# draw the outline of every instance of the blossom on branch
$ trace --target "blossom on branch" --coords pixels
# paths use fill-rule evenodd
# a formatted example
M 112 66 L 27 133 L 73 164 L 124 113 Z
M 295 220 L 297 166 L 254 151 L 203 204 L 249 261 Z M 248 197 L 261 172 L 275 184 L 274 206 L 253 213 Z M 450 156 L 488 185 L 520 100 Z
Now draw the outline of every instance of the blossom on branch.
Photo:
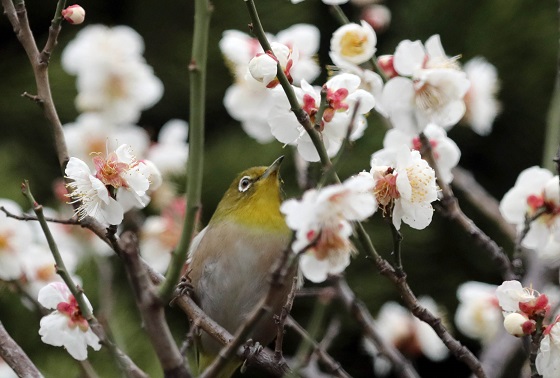
M 267 120 L 270 110 L 274 104 L 271 91 L 261 82 L 255 80 L 249 71 L 249 62 L 258 54 L 264 53 L 257 39 L 239 31 L 233 30 L 225 30 L 219 44 L 220 49 L 235 80 L 234 84 L 227 89 L 224 98 L 224 105 L 231 117 L 241 122 L 241 126 L 247 134 L 261 143 L 267 143 L 274 139 L 271 133 Z M 297 64 L 291 63 L 290 72 L 295 84 L 299 85 L 302 79 L 311 82 L 319 75 L 320 69 L 316 57 L 319 46 L 320 35 L 319 31 L 315 26 L 307 24 L 296 24 L 280 32 L 276 35 L 266 35 L 270 43 L 276 42 L 298 52 Z M 269 73 L 276 75 L 276 68 Z
M 296 238 L 292 245 L 293 253 L 303 253 L 299 259 L 300 268 L 304 276 L 314 282 L 322 282 L 331 274 L 341 273 L 350 263 L 350 256 L 354 248 L 349 238 L 352 233 L 351 221 L 360 221 L 366 219 L 376 211 L 377 204 L 372 194 L 372 181 L 359 175 L 347 179 L 344 183 L 325 187 L 319 190 L 313 189 L 306 191 L 301 200 L 291 199 L 284 202 L 279 210 L 286 216 L 286 225 L 296 232 Z
M 321 89 L 313 87 L 303 80 L 301 84 L 301 88 L 293 87 L 297 98 L 304 111 L 308 114 L 312 123 L 319 124 L 319 130 L 328 155 L 333 157 L 337 152 L 350 131 L 349 140 L 355 140 L 361 136 L 367 123 L 362 115 L 370 111 L 375 104 L 375 100 L 371 94 L 359 88 L 361 80 L 358 76 L 350 74 L 340 74 L 327 81 L 324 87 L 327 93 L 326 99 L 327 103 L 321 120 L 315 119 L 320 108 L 321 96 Z M 270 112 L 268 121 L 273 135 L 279 141 L 286 144 L 295 144 L 301 156 L 308 161 L 319 161 L 319 155 L 311 139 L 292 111 L 289 103 L 283 91 L 277 88 L 272 92 L 276 103 Z M 351 119 L 357 105 L 357 118 Z
M 82 24 L 85 19 L 85 10 L 79 5 L 75 4 L 70 6 L 61 11 L 62 16 L 68 23 L 73 24 Z
M 89 346 L 98 351 L 101 347 L 99 339 L 89 326 L 88 321 L 84 318 L 76 300 L 66 285 L 60 282 L 51 283 L 44 287 L 39 291 L 38 298 L 39 303 L 46 308 L 56 310 L 41 319 L 39 333 L 43 342 L 50 345 L 57 346 L 63 346 L 73 358 L 81 361 L 87 359 L 87 347 Z M 86 297 L 86 301 L 90 311 L 93 309 Z
M 546 169 L 534 166 L 523 170 L 518 177 L 513 188 L 506 193 L 500 203 L 500 211 L 505 220 L 516 225 L 518 232 L 522 232 L 525 227 L 526 216 L 530 219 L 529 231 L 521 242 L 522 246 L 536 250 L 542 257 L 547 248 L 556 247 L 560 241 L 560 195 L 559 178 Z M 550 256 L 550 252 L 546 253 Z
M 456 143 L 448 137 L 446 131 L 442 128 L 434 124 L 429 124 L 423 132 L 429 140 L 435 160 L 436 161 L 441 180 L 446 183 L 450 183 L 453 179 L 452 170 L 458 163 L 460 158 L 461 153 Z M 414 150 L 421 151 L 422 147 L 420 139 L 418 134 L 408 133 L 399 129 L 394 128 L 387 131 L 384 138 L 383 143 L 384 148 L 374 153 L 371 158 L 383 160 L 394 160 L 397 152 L 403 144 Z
M 431 223 L 433 212 L 432 202 L 436 200 L 438 188 L 436 184 L 435 173 L 426 161 L 422 159 L 418 151 L 409 149 L 406 145 L 402 145 L 391 159 L 385 159 L 372 158 L 370 173 L 362 172 L 361 175 L 372 178 L 374 182 L 374 193 L 379 204 L 383 211 L 384 215 L 390 215 L 396 229 L 400 229 L 401 221 L 416 229 L 423 229 Z
M 104 157 L 99 154 L 93 157 L 95 168 L 93 174 L 87 164 L 77 158 L 71 157 L 65 171 L 67 177 L 73 181 L 67 185 L 70 191 L 71 203 L 80 202 L 80 206 L 75 212 L 81 220 L 86 216 L 92 216 L 104 223 L 115 225 L 122 221 L 124 213 L 134 207 L 139 208 L 145 207 L 150 200 L 146 193 L 154 183 L 160 183 L 160 173 L 151 162 L 143 161 L 137 161 L 128 145 L 123 144 L 113 152 Z
M 374 30 L 366 21 L 362 21 L 360 25 L 354 23 L 350 23 L 342 26 L 334 32 L 330 42 L 330 52 L 331 56 L 335 56 L 345 61 L 355 64 L 361 64 L 371 59 L 375 53 L 376 49 L 377 38 Z
M 393 59 L 393 66 L 396 72 L 400 75 L 389 80 L 384 87 L 383 96 L 383 102 L 395 127 L 410 132 L 420 132 L 431 122 L 447 129 L 456 124 L 464 116 L 466 108 L 464 98 L 470 85 L 469 80 L 456 61 L 457 57 L 449 58 L 445 54 L 438 35 L 434 35 L 427 40 L 425 46 L 419 41 L 404 40 L 397 46 Z

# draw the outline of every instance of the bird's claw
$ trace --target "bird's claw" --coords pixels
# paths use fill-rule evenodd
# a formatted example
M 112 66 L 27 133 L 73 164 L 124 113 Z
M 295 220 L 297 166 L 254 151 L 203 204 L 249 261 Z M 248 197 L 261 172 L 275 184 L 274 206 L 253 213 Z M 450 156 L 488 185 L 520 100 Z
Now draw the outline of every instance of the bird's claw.
M 240 369 L 241 373 L 244 373 L 246 370 L 248 362 L 249 361 L 258 355 L 264 348 L 259 342 L 255 342 L 251 339 L 249 339 L 245 345 L 244 355 L 245 359 Z
M 176 294 L 172 300 L 171 299 L 170 305 L 173 305 L 176 300 L 180 297 L 186 295 L 191 297 L 194 292 L 194 287 L 192 284 L 191 280 L 188 275 L 188 273 L 186 273 L 181 279 L 179 283 L 177 285 L 175 291 Z

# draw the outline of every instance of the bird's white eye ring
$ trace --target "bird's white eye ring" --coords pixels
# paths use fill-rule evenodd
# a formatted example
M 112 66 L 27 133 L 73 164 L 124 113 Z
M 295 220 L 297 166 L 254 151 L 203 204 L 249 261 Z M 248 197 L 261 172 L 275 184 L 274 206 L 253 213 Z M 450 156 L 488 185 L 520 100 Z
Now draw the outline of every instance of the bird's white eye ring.
M 238 188 L 239 192 L 244 192 L 248 190 L 251 186 L 252 185 L 252 181 L 250 177 L 249 176 L 246 176 L 242 177 L 239 183 Z

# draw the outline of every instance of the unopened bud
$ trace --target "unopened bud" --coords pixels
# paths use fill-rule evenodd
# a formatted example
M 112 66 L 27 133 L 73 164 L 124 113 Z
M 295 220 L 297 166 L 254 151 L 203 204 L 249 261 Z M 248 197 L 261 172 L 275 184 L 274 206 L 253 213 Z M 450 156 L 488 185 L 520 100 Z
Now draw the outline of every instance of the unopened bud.
M 270 83 L 276 78 L 277 72 L 277 62 L 275 58 L 270 54 L 260 54 L 256 56 L 250 61 L 249 66 L 249 71 L 252 77 L 256 80 L 262 83 L 266 86 Z
M 505 328 L 507 332 L 514 336 L 519 337 L 532 333 L 535 329 L 535 322 L 532 320 L 530 320 L 525 316 L 519 313 L 509 313 L 505 318 L 503 323 Z
M 389 9 L 385 6 L 380 4 L 375 4 L 366 7 L 363 9 L 361 18 L 371 25 L 376 32 L 381 32 L 387 29 L 390 24 L 391 18 L 391 13 Z
M 71 24 L 82 24 L 85 18 L 85 10 L 79 5 L 75 4 L 70 6 L 63 10 L 62 11 L 61 13 L 64 19 Z
M 380 68 L 385 74 L 388 78 L 392 78 L 398 76 L 398 74 L 395 69 L 394 66 L 394 56 L 392 55 L 383 55 L 378 57 L 377 62 Z

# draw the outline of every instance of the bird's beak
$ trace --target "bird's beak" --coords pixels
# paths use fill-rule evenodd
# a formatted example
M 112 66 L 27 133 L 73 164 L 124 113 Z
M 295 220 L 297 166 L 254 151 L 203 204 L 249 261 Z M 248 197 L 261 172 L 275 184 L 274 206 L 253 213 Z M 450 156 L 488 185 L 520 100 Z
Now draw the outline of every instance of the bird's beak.
M 265 171 L 260 178 L 261 179 L 265 179 L 271 175 L 272 174 L 277 174 L 278 171 L 285 156 L 281 156 L 275 160 Z

